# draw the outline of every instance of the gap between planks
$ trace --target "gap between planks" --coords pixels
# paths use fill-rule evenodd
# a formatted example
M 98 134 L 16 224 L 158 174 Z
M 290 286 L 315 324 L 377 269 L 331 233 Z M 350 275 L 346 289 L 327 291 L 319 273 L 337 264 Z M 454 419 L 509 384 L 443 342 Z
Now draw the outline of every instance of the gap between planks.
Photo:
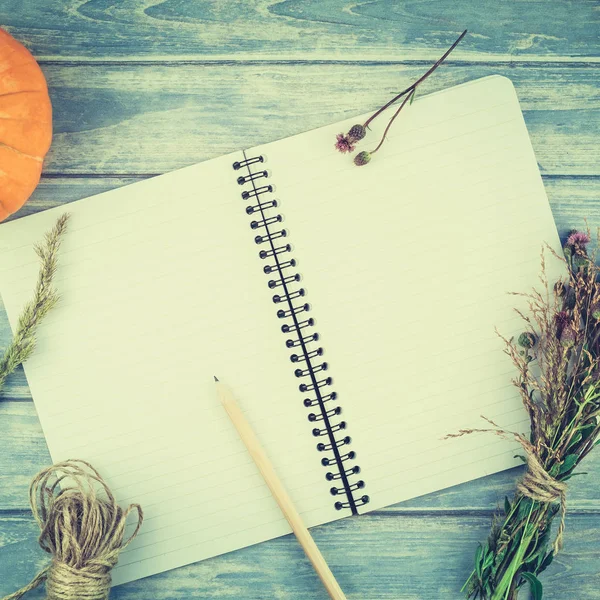
M 479 518 L 492 518 L 497 514 L 497 510 L 487 509 L 438 509 L 434 508 L 426 509 L 415 509 L 409 508 L 397 507 L 395 508 L 381 509 L 353 517 L 346 517 L 351 519 L 356 518 L 364 519 L 369 517 L 384 518 L 438 518 L 442 517 L 459 519 L 468 517 Z M 0 520 L 7 519 L 32 518 L 32 513 L 30 509 L 26 508 L 0 509 Z M 595 516 L 600 515 L 600 508 L 596 509 L 586 509 L 581 508 L 577 509 L 568 510 L 567 516 Z
M 46 58 L 42 56 L 37 58 L 38 63 L 43 66 L 89 66 L 93 67 L 102 66 L 138 66 L 142 67 L 153 66 L 169 67 L 194 66 L 213 66 L 217 67 L 228 66 L 248 67 L 259 66 L 296 66 L 339 65 L 373 67 L 382 66 L 406 66 L 415 67 L 419 66 L 428 67 L 435 61 L 425 59 L 407 60 L 366 59 L 362 60 L 351 59 L 347 60 L 336 59 L 280 58 L 276 59 L 255 57 L 242 59 L 222 58 L 201 59 L 190 57 L 183 57 L 177 58 L 167 57 L 163 59 L 138 57 L 112 59 L 104 57 L 96 59 L 92 58 Z M 466 67 L 497 66 L 539 67 L 552 68 L 568 66 L 575 68 L 598 68 L 600 64 L 600 57 L 579 57 L 575 58 L 567 57 L 519 57 L 507 55 L 500 57 L 496 60 L 448 60 L 444 61 L 445 66 Z

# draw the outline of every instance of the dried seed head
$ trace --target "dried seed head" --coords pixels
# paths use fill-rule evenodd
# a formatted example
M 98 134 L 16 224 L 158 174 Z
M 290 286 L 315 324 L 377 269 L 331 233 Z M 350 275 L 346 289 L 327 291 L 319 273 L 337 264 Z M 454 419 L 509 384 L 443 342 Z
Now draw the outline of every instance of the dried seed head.
M 355 165 L 360 166 L 366 165 L 371 159 L 371 155 L 372 154 L 367 151 L 362 151 L 355 157 L 354 161 Z
M 564 347 L 569 348 L 575 345 L 576 339 L 576 332 L 574 327 L 572 324 L 568 324 L 563 330 L 560 335 L 560 342 Z
M 531 332 L 522 332 L 518 339 L 518 344 L 522 347 L 528 349 L 532 348 L 537 342 L 537 337 Z
M 567 312 L 561 311 L 554 316 L 554 319 L 556 327 L 556 334 L 559 339 L 563 331 L 570 322 L 570 318 Z
M 575 291 L 571 288 L 570 287 L 567 291 L 563 301 L 563 307 L 566 309 L 571 310 L 575 307 L 576 301 L 576 296 Z
M 354 124 L 348 132 L 347 136 L 351 141 L 355 142 L 361 140 L 365 137 L 366 133 L 366 129 L 363 125 L 359 124 Z
M 563 297 L 566 291 L 566 288 L 562 280 L 558 280 L 555 284 L 554 287 L 554 291 L 557 297 Z
M 582 268 L 586 266 L 587 266 L 588 262 L 589 262 L 586 256 L 580 254 L 576 254 L 573 258 L 572 265 L 577 268 Z

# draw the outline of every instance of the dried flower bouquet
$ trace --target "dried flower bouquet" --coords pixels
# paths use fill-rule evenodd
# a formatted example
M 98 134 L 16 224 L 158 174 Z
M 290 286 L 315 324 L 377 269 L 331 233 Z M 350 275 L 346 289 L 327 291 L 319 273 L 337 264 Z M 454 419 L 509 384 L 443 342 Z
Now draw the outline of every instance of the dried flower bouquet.
M 526 475 L 519 481 L 513 501 L 506 499 L 503 514 L 495 518 L 488 541 L 477 549 L 474 568 L 463 589 L 467 597 L 488 600 L 515 600 L 522 588 L 529 586 L 533 599 L 541 600 L 544 588 L 538 577 L 550 564 L 562 545 L 565 523 L 567 481 L 581 473 L 574 473 L 580 463 L 598 442 L 600 427 L 600 270 L 596 263 L 596 251 L 589 253 L 590 232 L 571 231 L 564 246 L 564 257 L 560 257 L 549 247 L 542 252 L 542 292 L 534 291 L 519 295 L 527 298 L 529 309 L 527 314 L 517 311 L 525 323 L 525 330 L 516 341 L 504 338 L 507 353 L 518 370 L 514 381 L 532 423 L 529 437 L 503 430 L 494 423 L 491 429 L 463 430 L 454 435 L 463 435 L 479 431 L 492 431 L 499 435 L 514 437 L 523 448 L 523 460 L 527 466 Z M 547 280 L 545 265 L 547 251 L 566 264 L 565 276 L 554 283 Z M 559 514 L 555 539 L 551 541 L 551 524 Z

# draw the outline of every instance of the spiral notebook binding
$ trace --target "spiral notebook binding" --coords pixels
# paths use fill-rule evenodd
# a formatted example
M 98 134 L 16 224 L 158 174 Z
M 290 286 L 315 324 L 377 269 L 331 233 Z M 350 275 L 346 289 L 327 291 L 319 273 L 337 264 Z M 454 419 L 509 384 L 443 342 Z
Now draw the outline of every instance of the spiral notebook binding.
M 294 376 L 307 381 L 298 384 L 299 392 L 309 393 L 311 397 L 303 399 L 304 406 L 311 409 L 306 418 L 316 426 L 312 429 L 313 436 L 325 440 L 316 444 L 317 451 L 326 454 L 321 460 L 322 467 L 329 467 L 325 474 L 325 480 L 339 483 L 330 488 L 331 496 L 345 496 L 345 501 L 337 501 L 333 504 L 337 510 L 348 509 L 357 515 L 357 508 L 369 502 L 367 494 L 356 498 L 354 493 L 365 488 L 363 479 L 353 481 L 360 472 L 360 467 L 355 464 L 356 452 L 346 449 L 352 442 L 350 436 L 335 435 L 346 430 L 346 421 L 338 418 L 343 410 L 336 404 L 337 393 L 328 389 L 334 384 L 330 376 L 320 376 L 329 369 L 328 363 L 322 360 L 323 347 L 308 347 L 319 340 L 318 333 L 309 331 L 314 325 L 314 318 L 304 315 L 310 311 L 310 304 L 298 301 L 306 295 L 303 287 L 291 288 L 301 281 L 300 274 L 291 271 L 296 265 L 295 259 L 289 257 L 293 247 L 289 244 L 279 242 L 289 234 L 286 229 L 277 229 L 283 219 L 280 214 L 271 214 L 272 209 L 278 208 L 278 201 L 266 195 L 273 192 L 273 186 L 262 181 L 270 177 L 269 171 L 262 168 L 252 170 L 252 165 L 260 165 L 266 161 L 262 155 L 247 157 L 244 151 L 244 159 L 232 164 L 234 171 L 243 170 L 236 180 L 240 186 L 251 186 L 241 192 L 242 199 L 250 201 L 245 210 L 247 214 L 254 216 L 249 228 L 258 232 L 253 241 L 259 246 L 264 246 L 258 253 L 261 260 L 270 260 L 263 268 L 264 273 L 271 276 L 266 283 L 274 292 L 272 298 L 273 304 L 284 306 L 276 310 L 277 318 L 289 320 L 281 326 L 282 333 L 290 336 L 285 341 L 286 348 L 295 349 L 289 360 L 296 365 Z

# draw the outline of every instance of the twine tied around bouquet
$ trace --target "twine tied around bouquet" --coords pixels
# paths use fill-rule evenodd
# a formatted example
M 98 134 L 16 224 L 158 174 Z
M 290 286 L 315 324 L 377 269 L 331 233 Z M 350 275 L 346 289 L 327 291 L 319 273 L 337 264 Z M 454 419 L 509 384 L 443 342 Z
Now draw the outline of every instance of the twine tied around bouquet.
M 544 468 L 538 458 L 532 445 L 520 436 L 514 434 L 522 446 L 526 454 L 527 464 L 527 470 L 524 476 L 517 484 L 517 491 L 522 495 L 536 501 L 549 504 L 558 501 L 560 502 L 560 520 L 556 538 L 554 542 L 554 553 L 556 554 L 562 547 L 565 526 L 566 504 L 566 495 L 567 487 L 566 483 L 557 480 L 550 475 Z
M 132 504 L 124 510 L 118 505 L 110 489 L 96 470 L 87 462 L 80 460 L 68 460 L 42 470 L 32 481 L 29 493 L 32 512 L 40 528 L 39 545 L 52 556 L 52 561 L 27 585 L 2 600 L 16 600 L 46 581 L 47 600 L 108 600 L 111 581 L 110 571 L 116 565 L 120 551 L 126 547 L 138 533 L 143 519 L 143 512 L 139 504 Z M 130 536 L 124 540 L 124 533 L 128 514 L 137 510 L 137 524 Z M 64 481 L 69 485 L 61 490 L 59 484 Z
M 567 485 L 551 476 L 545 469 L 538 458 L 535 448 L 529 441 L 520 434 L 502 429 L 494 421 L 482 416 L 484 420 L 493 425 L 494 429 L 462 429 L 455 433 L 446 435 L 445 439 L 455 438 L 474 433 L 494 433 L 504 438 L 514 437 L 521 445 L 526 455 L 527 469 L 526 473 L 517 484 L 517 492 L 537 502 L 550 504 L 556 501 L 560 501 L 560 521 L 553 547 L 555 555 L 562 548 L 567 504 L 566 499 Z

